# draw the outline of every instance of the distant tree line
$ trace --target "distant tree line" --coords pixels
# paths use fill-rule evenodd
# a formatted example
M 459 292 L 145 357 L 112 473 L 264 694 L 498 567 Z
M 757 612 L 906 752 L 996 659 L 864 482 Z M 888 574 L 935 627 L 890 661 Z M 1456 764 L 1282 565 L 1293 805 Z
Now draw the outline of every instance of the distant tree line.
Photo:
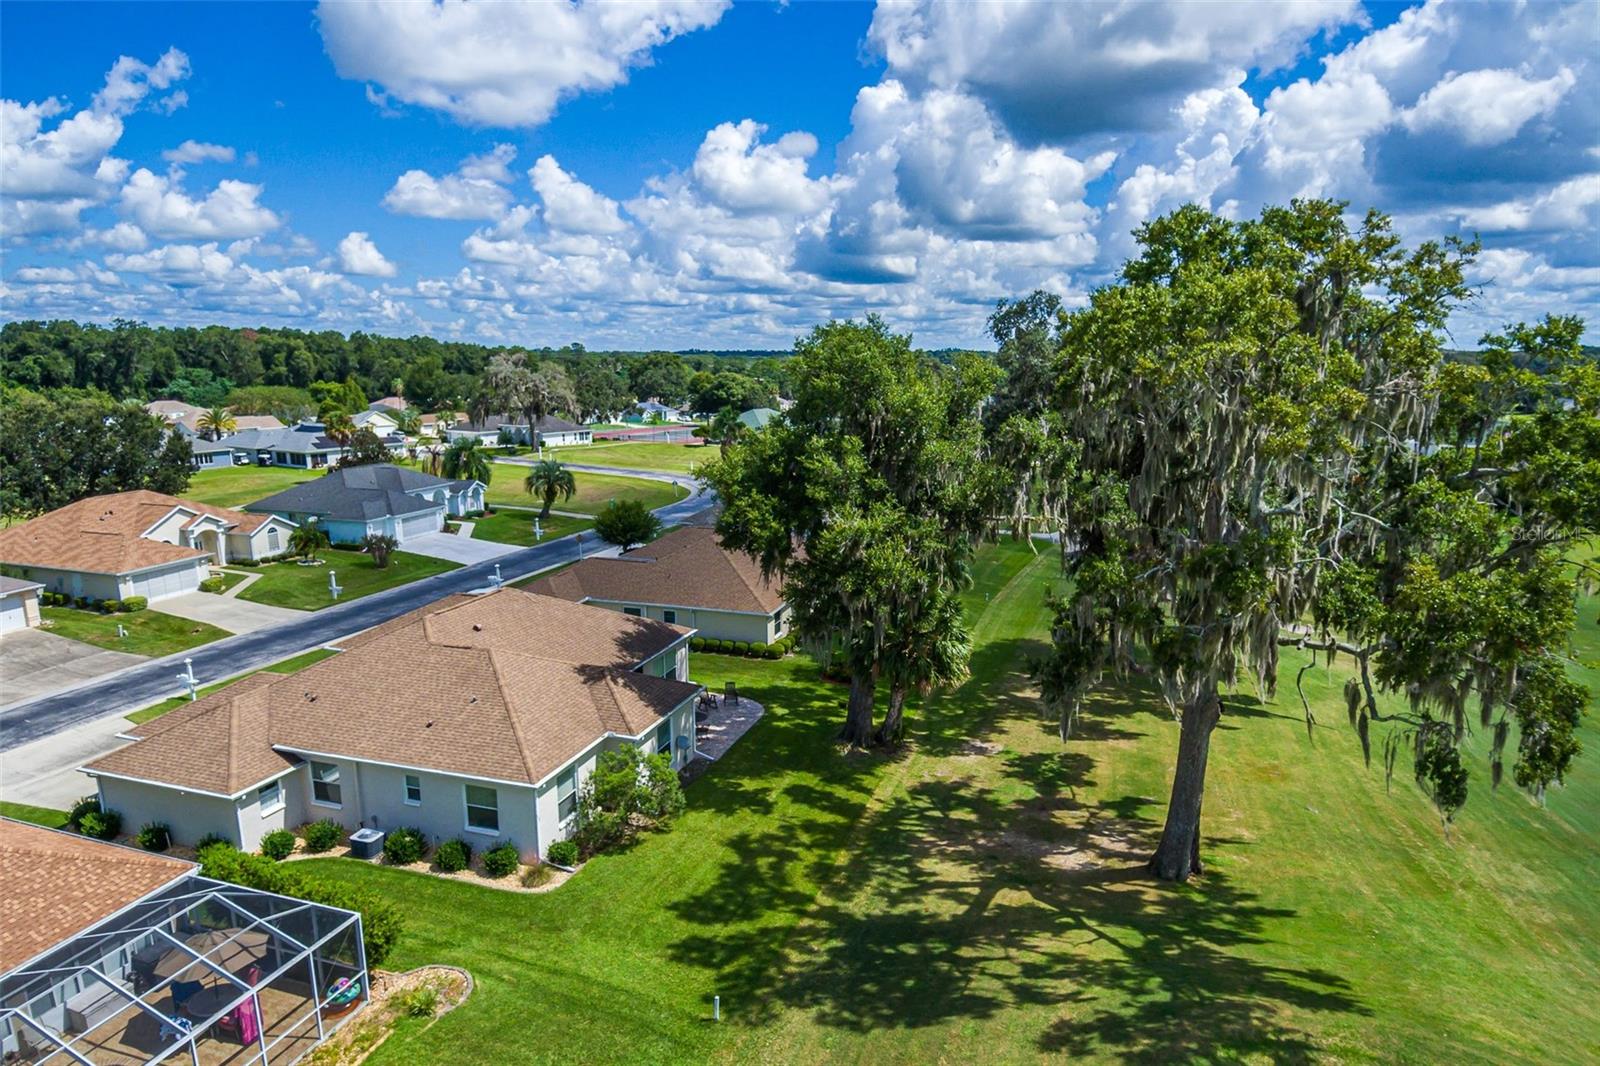
M 774 403 L 789 387 L 785 358 L 775 355 L 754 356 L 735 353 L 698 353 L 591 351 L 576 343 L 562 348 L 494 347 L 424 337 L 394 338 L 361 333 L 222 327 L 157 327 L 122 319 L 107 326 L 61 321 L 13 321 L 0 328 L 0 384 L 40 391 L 64 388 L 94 389 L 120 400 L 177 399 L 207 408 L 226 404 L 238 412 L 297 416 L 317 413 L 328 399 L 313 393 L 318 383 L 347 383 L 368 401 L 399 393 L 418 410 L 467 409 L 495 355 L 520 356 L 532 372 L 549 363 L 561 367 L 573 385 L 574 415 L 585 418 L 618 412 L 639 400 L 652 398 L 706 412 L 736 406 L 743 410 Z

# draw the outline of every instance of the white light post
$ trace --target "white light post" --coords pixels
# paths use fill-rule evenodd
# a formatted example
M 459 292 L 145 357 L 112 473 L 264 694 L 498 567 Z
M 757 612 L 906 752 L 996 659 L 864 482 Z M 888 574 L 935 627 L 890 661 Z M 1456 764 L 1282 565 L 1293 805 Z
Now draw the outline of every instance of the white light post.
M 329 579 L 329 589 L 332 599 L 336 601 L 343 589 L 336 583 L 336 572 L 331 570 L 328 575 Z
M 537 542 L 542 541 L 543 532 L 539 518 L 536 517 L 533 522 L 533 531 Z
M 197 700 L 197 682 L 192 667 L 192 659 L 187 656 L 184 660 L 185 668 L 184 672 L 177 675 L 179 682 L 185 686 L 191 701 Z
M 503 581 L 500 564 L 497 562 L 495 565 L 493 578 L 495 586 L 498 588 L 503 585 Z

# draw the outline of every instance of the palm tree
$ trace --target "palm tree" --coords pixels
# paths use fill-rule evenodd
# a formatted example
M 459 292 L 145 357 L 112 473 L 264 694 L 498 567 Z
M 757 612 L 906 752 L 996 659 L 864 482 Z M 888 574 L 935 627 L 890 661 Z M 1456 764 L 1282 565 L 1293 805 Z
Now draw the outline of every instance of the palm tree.
M 744 423 L 740 421 L 740 413 L 736 407 L 730 405 L 719 411 L 710 424 L 707 431 L 712 439 L 720 442 L 722 455 L 726 455 L 730 448 L 747 429 Z
M 356 431 L 356 427 L 350 414 L 346 412 L 337 410 L 330 410 L 323 413 L 323 425 L 326 436 L 344 446 L 348 446 Z
M 215 441 L 224 436 L 234 433 L 237 429 L 237 421 L 230 411 L 223 407 L 214 407 L 202 413 L 197 420 L 196 426 L 208 440 Z
M 426 447 L 426 471 L 435 476 L 439 475 L 441 467 L 441 457 L 443 453 L 443 446 L 436 441 Z
M 572 499 L 577 490 L 574 474 L 557 461 L 550 459 L 538 462 L 530 470 L 525 480 L 525 489 L 531 495 L 542 496 L 543 505 L 538 517 L 542 521 L 548 519 L 554 502 L 558 496 L 564 500 Z
M 369 534 L 363 539 L 362 546 L 371 556 L 376 569 L 386 569 L 390 560 L 390 554 L 397 549 L 399 543 L 396 537 L 386 534 Z
M 413 408 L 407 408 L 392 414 L 394 421 L 399 432 L 408 437 L 415 437 L 421 429 L 421 414 Z
M 316 523 L 309 520 L 297 528 L 290 536 L 288 543 L 291 552 L 309 560 L 314 560 L 319 550 L 328 544 L 328 537 Z
M 476 480 L 487 484 L 491 479 L 492 466 L 489 454 L 477 438 L 468 436 L 456 440 L 444 451 L 442 459 L 443 476 L 448 478 Z
M 958 601 L 951 593 L 940 591 L 924 602 L 921 609 L 902 612 L 893 631 L 887 635 L 882 652 L 883 676 L 890 686 L 888 711 L 875 739 L 881 744 L 899 744 L 903 734 L 903 708 L 909 690 L 914 689 L 925 696 L 932 687 L 958 685 L 968 678 L 972 641 Z

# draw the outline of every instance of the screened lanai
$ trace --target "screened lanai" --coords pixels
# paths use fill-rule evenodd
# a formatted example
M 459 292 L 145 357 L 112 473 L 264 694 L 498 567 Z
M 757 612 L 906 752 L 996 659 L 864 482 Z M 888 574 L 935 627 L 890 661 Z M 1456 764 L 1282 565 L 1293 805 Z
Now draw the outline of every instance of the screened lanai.
M 360 917 L 357 913 L 190 875 L 0 976 L 0 1032 L 5 1062 L 136 1064 L 167 1062 L 209 1066 L 256 1063 L 286 1066 L 306 1054 L 365 1002 L 368 986 Z

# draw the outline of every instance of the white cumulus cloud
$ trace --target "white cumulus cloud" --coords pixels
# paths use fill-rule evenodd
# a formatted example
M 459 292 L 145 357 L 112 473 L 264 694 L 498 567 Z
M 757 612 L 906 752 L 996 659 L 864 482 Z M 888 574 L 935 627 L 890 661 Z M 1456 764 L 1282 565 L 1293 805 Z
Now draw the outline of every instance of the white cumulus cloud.
M 263 186 L 229 179 L 222 180 L 210 193 L 199 199 L 191 198 L 170 179 L 141 168 L 130 177 L 121 194 L 121 207 L 147 233 L 160 238 L 195 239 L 232 239 L 258 236 L 280 225 L 278 216 L 258 202 Z
M 602 235 L 623 232 L 628 226 L 620 217 L 616 203 L 562 169 L 553 156 L 546 155 L 538 159 L 529 173 L 530 180 L 544 206 L 544 219 L 549 228 L 569 233 Z
M 456 172 L 438 178 L 418 168 L 402 173 L 384 198 L 384 206 L 397 213 L 439 219 L 495 219 L 503 215 L 512 200 L 512 193 L 505 186 L 513 179 L 508 168 L 516 153 L 513 146 L 501 144 L 488 153 L 465 159 Z
M 338 243 L 338 254 L 341 271 L 346 274 L 381 277 L 394 277 L 398 272 L 397 266 L 382 254 L 366 232 L 352 231 Z

